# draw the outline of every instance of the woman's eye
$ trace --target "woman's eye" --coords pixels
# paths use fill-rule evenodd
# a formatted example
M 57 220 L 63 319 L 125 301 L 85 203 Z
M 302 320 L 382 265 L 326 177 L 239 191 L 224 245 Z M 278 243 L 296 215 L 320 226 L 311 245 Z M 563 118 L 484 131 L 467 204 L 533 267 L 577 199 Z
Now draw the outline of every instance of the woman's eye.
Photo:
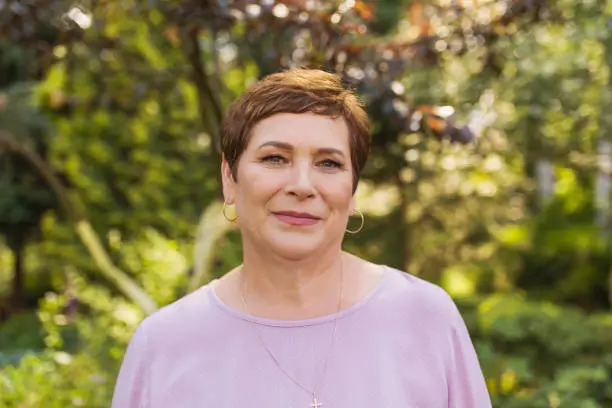
M 342 166 L 342 164 L 336 161 L 330 159 L 326 159 L 326 160 L 321 161 L 319 165 L 322 167 L 331 169 L 336 168 L 341 168 Z
M 270 155 L 262 158 L 261 161 L 266 163 L 273 164 L 281 164 L 285 163 L 286 160 L 282 156 L 278 155 Z

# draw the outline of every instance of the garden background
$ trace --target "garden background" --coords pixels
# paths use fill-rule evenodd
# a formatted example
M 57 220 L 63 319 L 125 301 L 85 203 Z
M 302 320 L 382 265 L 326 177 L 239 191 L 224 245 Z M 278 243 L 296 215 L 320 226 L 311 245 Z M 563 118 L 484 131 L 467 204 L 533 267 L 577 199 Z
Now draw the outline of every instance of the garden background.
M 228 104 L 258 77 L 292 66 L 319 67 L 339 74 L 358 91 L 374 123 L 372 154 L 357 191 L 357 202 L 366 219 L 363 232 L 346 238 L 346 249 L 375 262 L 399 268 L 442 286 L 454 297 L 468 324 L 496 408 L 612 408 L 612 0 L 278 0 L 0 0 L 0 407 L 108 407 L 123 352 L 136 326 L 146 315 L 210 281 L 241 262 L 238 231 L 222 218 L 219 176 L 219 123 Z

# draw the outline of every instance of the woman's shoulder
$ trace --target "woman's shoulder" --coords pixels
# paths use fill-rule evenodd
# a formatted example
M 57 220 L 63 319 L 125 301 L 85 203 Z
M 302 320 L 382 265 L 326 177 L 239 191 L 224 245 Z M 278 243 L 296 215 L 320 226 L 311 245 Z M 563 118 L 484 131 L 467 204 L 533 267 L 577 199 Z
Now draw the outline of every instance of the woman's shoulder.
M 207 284 L 167 305 L 164 306 L 145 318 L 141 323 L 139 329 L 146 333 L 147 338 L 154 342 L 161 340 L 173 340 L 187 336 L 200 335 L 204 332 L 208 326 L 214 324 L 214 317 L 216 313 L 216 308 L 210 294 L 211 284 Z
M 386 296 L 383 297 L 393 309 L 397 312 L 419 317 L 433 322 L 452 323 L 457 317 L 458 312 L 456 306 L 450 295 L 441 287 L 433 283 L 409 273 L 391 267 L 387 267 L 387 281 L 385 287 Z

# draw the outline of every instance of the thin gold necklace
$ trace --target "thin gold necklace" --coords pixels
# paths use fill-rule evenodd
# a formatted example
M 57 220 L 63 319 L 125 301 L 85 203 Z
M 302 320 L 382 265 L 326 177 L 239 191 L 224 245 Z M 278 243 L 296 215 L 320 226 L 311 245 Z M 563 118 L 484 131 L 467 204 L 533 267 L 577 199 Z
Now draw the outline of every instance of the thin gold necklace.
M 334 319 L 334 324 L 329 348 L 323 364 L 323 369 L 321 376 L 313 389 L 311 390 L 304 386 L 285 370 L 274 355 L 263 339 L 260 332 L 259 327 L 255 326 L 257 335 L 262 345 L 276 365 L 279 370 L 295 384 L 312 396 L 312 402 L 310 405 L 311 408 L 319 408 L 324 405 L 318 400 L 316 392 L 322 384 L 324 379 L 327 368 L 327 363 L 336 337 L 336 333 L 338 314 L 341 310 L 343 299 L 343 290 L 344 268 L 342 260 L 341 262 L 341 273 L 340 290 L 337 313 Z M 241 277 L 239 290 L 241 298 L 247 313 L 251 315 L 243 291 L 246 279 L 245 280 L 243 270 L 242 268 L 240 273 Z

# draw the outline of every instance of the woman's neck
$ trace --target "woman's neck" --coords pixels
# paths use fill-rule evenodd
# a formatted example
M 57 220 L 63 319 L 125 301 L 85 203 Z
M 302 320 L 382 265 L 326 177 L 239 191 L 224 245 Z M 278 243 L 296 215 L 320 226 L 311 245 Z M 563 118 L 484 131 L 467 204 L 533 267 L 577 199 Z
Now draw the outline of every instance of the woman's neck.
M 294 319 L 314 317 L 333 313 L 337 311 L 342 281 L 347 279 L 345 271 L 349 256 L 337 250 L 336 253 L 312 259 L 299 260 L 271 259 L 270 254 L 244 253 L 244 264 L 237 270 L 237 282 L 247 303 L 249 311 L 255 315 L 268 316 L 276 315 L 280 319 Z
M 258 265 L 260 269 L 255 269 L 251 263 L 247 262 L 224 275 L 213 284 L 215 293 L 220 300 L 233 309 L 261 317 L 279 320 L 301 320 L 323 316 L 335 313 L 338 309 L 340 286 L 339 266 L 335 263 L 318 262 L 317 265 L 329 265 L 326 269 L 314 267 L 312 271 L 305 267 L 296 269 L 294 276 L 286 277 L 291 274 L 291 267 L 281 268 L 277 265 L 268 267 L 273 273 L 267 274 L 267 265 Z M 342 262 L 343 296 L 341 308 L 347 308 L 362 300 L 377 287 L 384 275 L 385 269 L 376 264 L 372 264 L 350 254 L 338 252 L 336 262 Z M 249 308 L 245 307 L 240 295 L 244 296 Z M 282 279 L 274 279 L 279 273 Z M 243 277 L 247 278 L 243 283 Z

